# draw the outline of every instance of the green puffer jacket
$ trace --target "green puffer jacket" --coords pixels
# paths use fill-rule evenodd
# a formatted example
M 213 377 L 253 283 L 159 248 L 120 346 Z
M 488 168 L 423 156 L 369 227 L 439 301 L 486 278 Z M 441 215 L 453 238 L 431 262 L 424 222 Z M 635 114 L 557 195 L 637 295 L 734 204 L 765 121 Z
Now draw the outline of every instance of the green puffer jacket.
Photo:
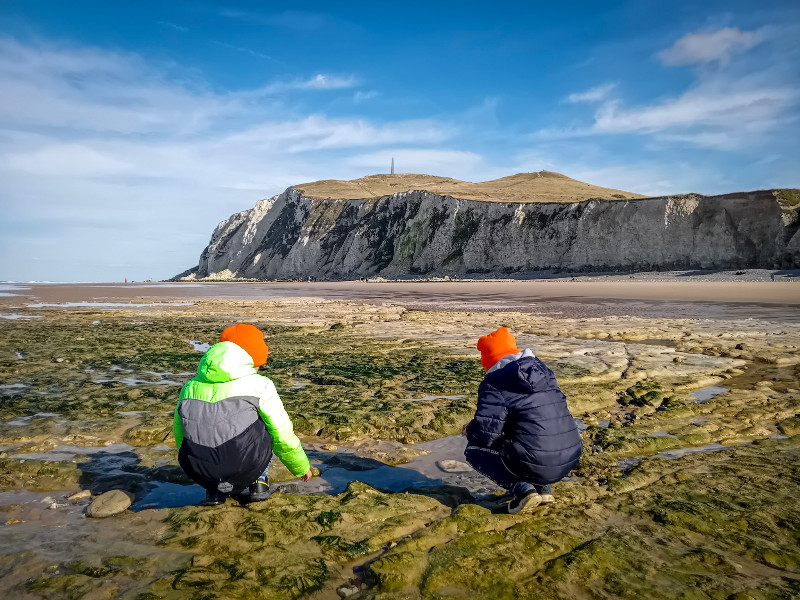
M 219 405 L 221 411 L 191 411 L 195 414 L 217 414 L 222 417 L 227 411 L 222 407 L 243 398 L 257 403 L 257 411 L 271 438 L 273 451 L 294 476 L 300 477 L 309 470 L 310 464 L 272 381 L 266 377 L 259 375 L 253 365 L 253 360 L 247 352 L 233 342 L 221 342 L 212 346 L 201 360 L 197 376 L 185 384 L 180 393 L 180 400 L 176 406 L 173 427 L 176 445 L 180 449 L 184 441 L 184 429 L 181 417 L 181 404 L 186 400 L 200 401 L 215 404 L 227 399 L 232 399 Z M 213 431 L 219 424 L 212 422 L 200 423 L 188 421 L 195 429 L 202 428 L 204 437 L 216 435 Z

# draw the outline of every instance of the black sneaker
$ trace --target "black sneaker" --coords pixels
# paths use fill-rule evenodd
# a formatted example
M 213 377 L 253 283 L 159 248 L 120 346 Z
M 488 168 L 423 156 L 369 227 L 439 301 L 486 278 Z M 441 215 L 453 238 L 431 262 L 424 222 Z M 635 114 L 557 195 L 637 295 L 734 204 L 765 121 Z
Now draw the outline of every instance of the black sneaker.
M 526 495 L 521 497 L 514 497 L 508 506 L 508 514 L 516 514 L 522 512 L 528 512 L 539 505 L 542 501 L 542 497 L 534 489 Z
M 206 490 L 206 494 L 204 499 L 199 503 L 202 506 L 214 506 L 219 505 L 225 502 L 228 496 L 227 494 L 222 493 L 215 490 Z
M 268 481 L 260 479 L 249 486 L 249 498 L 251 502 L 256 502 L 266 500 L 270 497 L 271 494 Z

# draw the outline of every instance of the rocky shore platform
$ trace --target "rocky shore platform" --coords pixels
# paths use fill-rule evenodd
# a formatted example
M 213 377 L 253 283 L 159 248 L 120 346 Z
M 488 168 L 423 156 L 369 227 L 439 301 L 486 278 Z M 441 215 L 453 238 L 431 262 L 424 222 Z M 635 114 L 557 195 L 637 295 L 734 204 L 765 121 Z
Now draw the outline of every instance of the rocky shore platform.
M 143 286 L 20 286 L 4 288 L 0 301 L 0 578 L 7 598 L 171 599 L 246 598 L 682 598 L 763 599 L 800 597 L 800 303 L 792 281 L 744 283 L 705 282 L 674 292 L 612 292 L 627 282 L 608 282 L 587 292 L 531 292 L 526 282 L 484 283 L 477 290 L 443 282 L 405 294 L 384 284 L 175 284 Z M 303 484 L 275 465 L 275 492 L 263 503 L 232 499 L 212 509 L 195 506 L 204 493 L 180 471 L 171 434 L 172 411 L 181 385 L 191 377 L 203 352 L 227 324 L 251 321 L 266 332 L 271 357 L 262 372 L 273 379 L 311 459 L 316 478 Z M 529 347 L 556 372 L 582 433 L 585 453 L 573 474 L 553 487 L 556 501 L 526 515 L 507 515 L 504 492 L 463 464 L 461 428 L 472 416 L 482 372 L 475 341 L 501 324 L 516 333 L 520 347 Z

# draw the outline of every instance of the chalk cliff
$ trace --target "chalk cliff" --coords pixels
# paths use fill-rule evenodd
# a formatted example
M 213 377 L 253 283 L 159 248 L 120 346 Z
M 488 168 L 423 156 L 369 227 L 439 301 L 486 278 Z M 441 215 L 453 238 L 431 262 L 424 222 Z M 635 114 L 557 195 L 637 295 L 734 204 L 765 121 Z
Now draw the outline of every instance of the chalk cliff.
M 237 213 L 217 226 L 196 267 L 180 276 L 221 278 L 232 277 L 271 279 L 313 276 L 322 279 L 423 276 L 522 275 L 547 268 L 574 271 L 800 267 L 800 193 L 796 190 L 751 191 L 717 196 L 686 195 L 648 198 L 618 190 L 595 187 L 552 172 L 517 175 L 479 184 L 421 175 L 380 175 L 353 181 L 327 181 L 290 187 L 281 194 L 258 202 L 253 209 Z

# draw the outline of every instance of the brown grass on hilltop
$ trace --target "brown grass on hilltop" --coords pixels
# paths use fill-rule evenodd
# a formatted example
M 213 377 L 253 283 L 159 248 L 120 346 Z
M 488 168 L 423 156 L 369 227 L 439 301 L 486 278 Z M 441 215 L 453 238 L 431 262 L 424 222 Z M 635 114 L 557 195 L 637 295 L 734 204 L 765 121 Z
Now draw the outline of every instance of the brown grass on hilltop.
M 473 200 L 497 202 L 549 202 L 566 203 L 577 202 L 589 199 L 622 200 L 647 197 L 642 195 L 624 191 L 596 186 L 576 180 L 555 172 L 542 171 L 535 173 L 522 173 L 489 181 L 474 183 L 443 177 L 420 174 L 379 174 L 348 181 L 344 180 L 326 180 L 292 186 L 305 196 L 318 199 L 375 199 L 397 193 L 411 191 L 425 191 L 440 195 Z

